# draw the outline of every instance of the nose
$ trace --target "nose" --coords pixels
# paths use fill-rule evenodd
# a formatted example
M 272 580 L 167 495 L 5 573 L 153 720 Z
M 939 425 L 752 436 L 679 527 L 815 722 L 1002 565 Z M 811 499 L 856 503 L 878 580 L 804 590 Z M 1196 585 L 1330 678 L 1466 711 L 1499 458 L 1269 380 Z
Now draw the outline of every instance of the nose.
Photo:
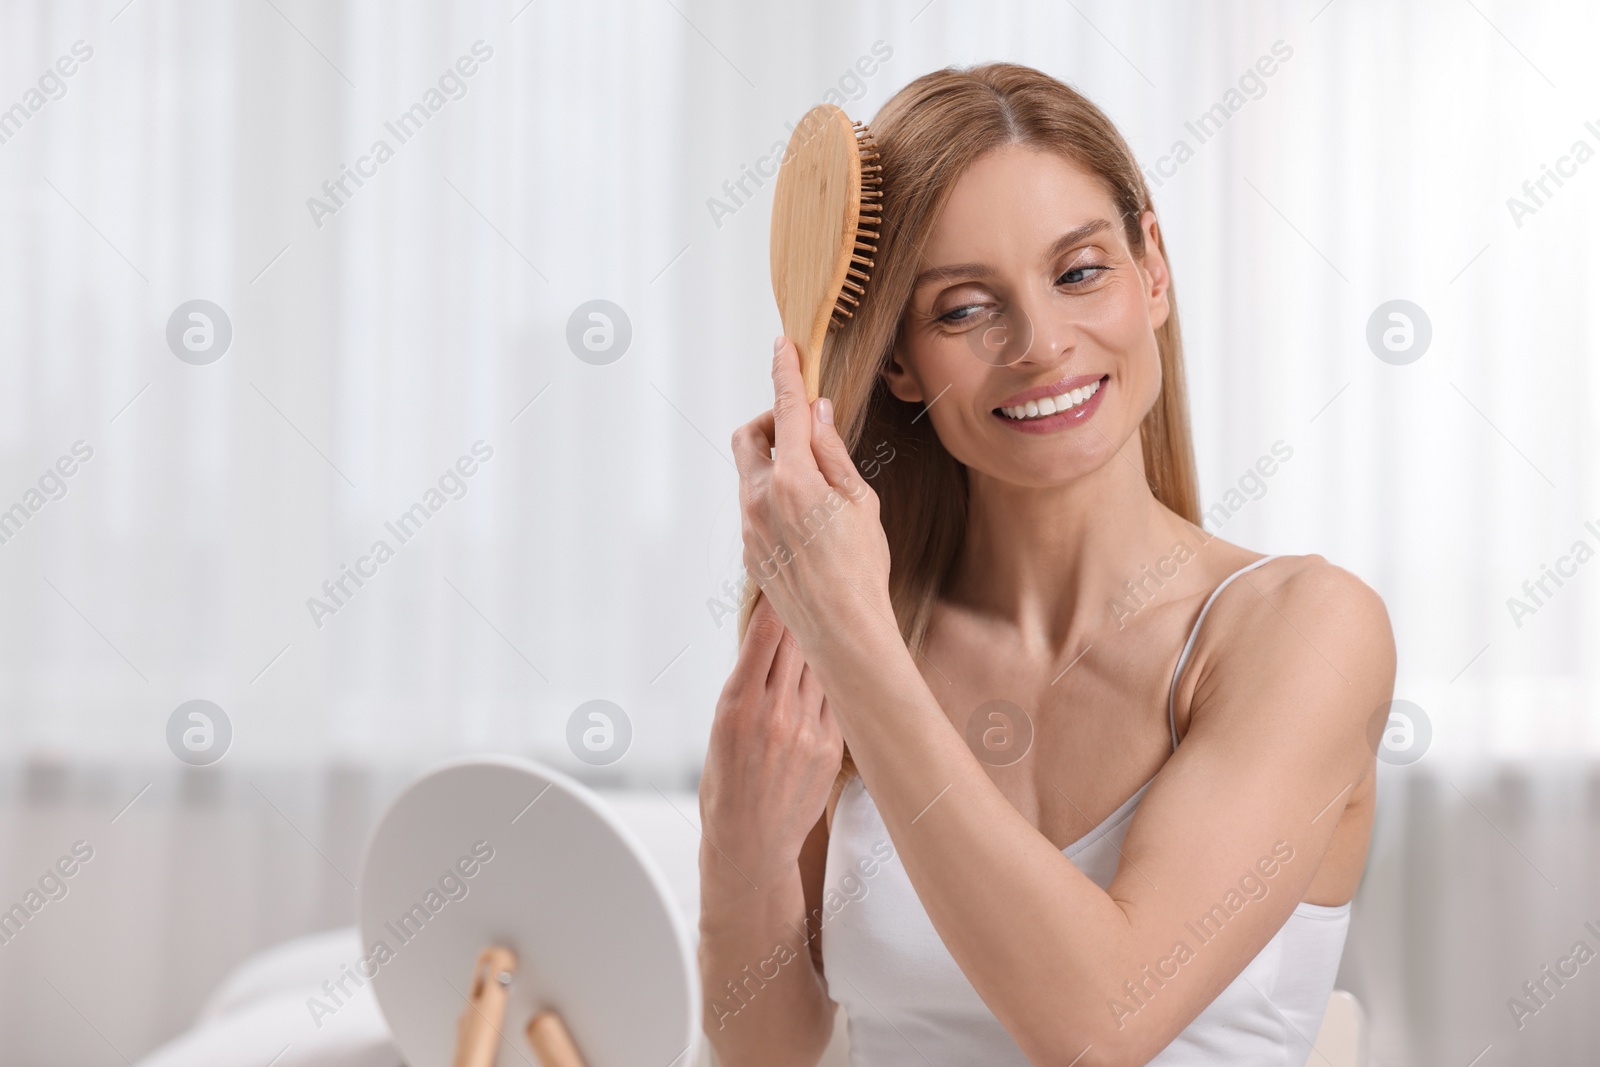
M 1066 362 L 1073 354 L 1077 339 L 1076 325 L 1058 308 L 1053 308 L 1048 300 L 1041 296 L 1021 295 L 1004 312 L 1012 320 L 1007 323 L 1011 336 L 1006 347 L 1005 358 L 1006 365 L 1027 369 L 1056 367 Z

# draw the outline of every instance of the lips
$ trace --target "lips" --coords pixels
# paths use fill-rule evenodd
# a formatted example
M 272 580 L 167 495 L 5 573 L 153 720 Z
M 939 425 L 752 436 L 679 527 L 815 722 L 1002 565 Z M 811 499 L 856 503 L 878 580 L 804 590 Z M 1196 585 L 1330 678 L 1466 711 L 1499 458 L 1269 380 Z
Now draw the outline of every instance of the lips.
M 1085 374 L 1068 377 L 1054 383 L 1036 387 L 1026 390 L 1006 399 L 995 407 L 999 408 L 1020 406 L 1030 401 L 1036 401 L 1044 397 L 1053 397 L 1067 393 L 1074 389 L 1083 387 L 1104 379 L 1106 375 Z
M 1020 404 L 1009 403 L 993 410 L 993 417 L 1009 428 L 1023 433 L 1046 434 L 1059 431 L 1086 421 L 1094 415 L 1109 384 L 1109 375 L 1100 377 L 1081 376 L 1016 395 L 1029 398 Z

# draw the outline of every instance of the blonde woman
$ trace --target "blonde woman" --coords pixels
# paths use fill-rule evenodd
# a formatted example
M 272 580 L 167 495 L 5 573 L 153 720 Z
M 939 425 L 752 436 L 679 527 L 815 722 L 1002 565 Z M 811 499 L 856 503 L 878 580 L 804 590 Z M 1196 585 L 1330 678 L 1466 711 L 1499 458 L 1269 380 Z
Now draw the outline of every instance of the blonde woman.
M 821 400 L 807 407 L 793 345 L 780 338 L 773 362 L 775 407 L 736 432 L 747 573 L 763 588 L 717 708 L 700 794 L 703 821 L 701 945 L 707 1031 L 725 1067 L 816 1063 L 843 1005 L 855 1065 L 1301 1065 L 1308 1059 L 1335 976 L 1370 837 L 1376 787 L 1368 724 L 1391 697 L 1396 657 L 1385 607 L 1369 586 L 1317 556 L 1267 557 L 1200 530 L 1172 281 L 1151 199 L 1130 151 L 1107 117 L 1070 88 L 1030 68 L 1001 64 L 926 74 L 899 92 L 872 121 L 884 163 L 884 239 L 865 301 L 829 349 Z

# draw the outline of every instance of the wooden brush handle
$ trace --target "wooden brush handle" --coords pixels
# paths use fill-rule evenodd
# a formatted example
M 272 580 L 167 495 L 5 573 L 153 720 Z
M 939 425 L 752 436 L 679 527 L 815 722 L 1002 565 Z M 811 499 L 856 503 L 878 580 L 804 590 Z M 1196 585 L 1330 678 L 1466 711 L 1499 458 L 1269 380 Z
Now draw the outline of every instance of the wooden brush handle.
M 526 1035 L 542 1067 L 587 1067 L 559 1015 L 551 1009 L 534 1014 L 527 1026 Z
M 475 963 L 473 979 L 467 1003 L 459 1017 L 454 1067 L 494 1067 L 497 1049 L 506 1008 L 509 980 L 516 967 L 516 957 L 510 950 L 500 946 L 491 946 L 482 950 Z

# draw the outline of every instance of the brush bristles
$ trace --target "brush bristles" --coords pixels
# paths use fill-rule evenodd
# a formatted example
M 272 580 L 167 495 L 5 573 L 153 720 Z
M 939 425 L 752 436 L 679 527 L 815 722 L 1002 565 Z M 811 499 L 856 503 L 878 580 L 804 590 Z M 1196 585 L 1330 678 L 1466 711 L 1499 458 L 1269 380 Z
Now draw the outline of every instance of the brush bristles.
M 866 123 L 853 122 L 861 165 L 861 188 L 858 220 L 853 251 L 843 288 L 837 297 L 829 325 L 830 332 L 837 329 L 853 316 L 852 308 L 858 307 L 868 284 L 880 233 L 882 205 L 882 168 L 876 144 Z

